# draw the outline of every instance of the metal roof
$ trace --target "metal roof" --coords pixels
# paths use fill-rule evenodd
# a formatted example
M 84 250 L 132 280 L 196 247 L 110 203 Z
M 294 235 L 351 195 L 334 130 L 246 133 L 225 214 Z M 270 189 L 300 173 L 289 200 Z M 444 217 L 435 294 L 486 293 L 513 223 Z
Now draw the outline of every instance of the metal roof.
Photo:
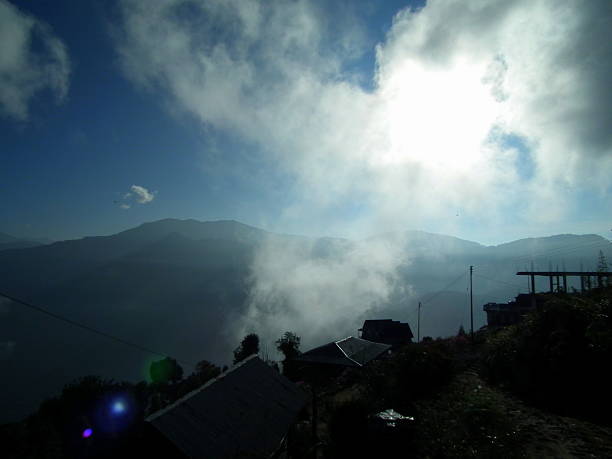
M 351 336 L 341 340 L 329 343 L 325 345 L 315 348 L 300 355 L 296 360 L 313 363 L 317 363 L 359 367 L 364 365 L 390 349 L 390 345 L 373 342 Z
M 225 458 L 235 457 L 242 454 L 261 455 L 267 456 L 276 450 L 300 411 L 307 401 L 307 394 L 256 356 L 252 356 L 216 378 L 165 408 L 149 416 L 146 421 L 150 423 L 188 457 Z

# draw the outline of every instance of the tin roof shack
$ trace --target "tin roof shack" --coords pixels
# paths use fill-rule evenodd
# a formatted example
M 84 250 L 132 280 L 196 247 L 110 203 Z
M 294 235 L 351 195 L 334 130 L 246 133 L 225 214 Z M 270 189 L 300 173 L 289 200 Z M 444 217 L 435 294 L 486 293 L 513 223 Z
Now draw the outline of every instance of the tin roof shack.
M 408 323 L 403 323 L 398 321 L 394 321 L 390 319 L 385 319 L 381 320 L 366 320 L 364 323 L 362 328 L 360 330 L 362 339 L 379 343 L 387 344 L 396 347 L 401 345 L 411 343 L 413 336 L 413 334 Z
M 541 295 L 523 294 L 519 294 L 514 301 L 506 303 L 488 303 L 483 306 L 483 310 L 487 313 L 487 323 L 489 327 L 495 327 L 511 325 L 520 322 L 523 316 L 543 304 L 544 300 Z
M 389 345 L 369 341 L 351 336 L 341 340 L 335 341 L 313 349 L 300 355 L 296 360 L 309 363 L 326 364 L 336 365 L 348 367 L 360 367 L 384 353 L 392 347 Z
M 361 367 L 373 360 L 384 354 L 391 349 L 390 345 L 373 342 L 351 336 L 349 337 L 323 345 L 305 352 L 294 360 L 302 367 L 298 370 L 305 380 L 311 380 L 313 376 L 313 372 L 320 378 L 334 377 L 339 375 L 348 368 L 353 367 Z
M 308 401 L 308 395 L 256 356 L 252 356 L 169 406 L 149 416 L 146 420 L 181 452 L 186 457 L 226 458 L 243 457 L 268 457 L 278 451 L 299 413 Z

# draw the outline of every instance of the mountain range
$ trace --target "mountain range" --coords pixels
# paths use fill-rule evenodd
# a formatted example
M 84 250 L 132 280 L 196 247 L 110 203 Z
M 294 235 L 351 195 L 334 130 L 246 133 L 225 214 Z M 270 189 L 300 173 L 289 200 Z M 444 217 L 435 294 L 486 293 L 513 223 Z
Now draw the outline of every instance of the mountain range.
M 17 237 L 4 233 L 0 232 L 0 251 L 10 249 L 26 248 L 38 246 L 52 243 L 53 241 L 49 239 L 43 238 L 21 238 Z
M 597 235 L 564 235 L 524 239 L 496 246 L 487 246 L 453 237 L 416 231 L 382 234 L 359 242 L 338 238 L 312 238 L 272 233 L 234 221 L 204 221 L 167 219 L 145 224 L 113 235 L 54 242 L 28 241 L 0 233 L 0 291 L 39 306 L 52 313 L 178 359 L 189 372 L 193 364 L 204 359 L 220 364 L 227 364 L 244 331 L 255 330 L 262 335 L 262 352 L 273 350 L 276 328 L 257 327 L 264 323 L 290 326 L 307 347 L 355 333 L 364 318 L 390 318 L 409 322 L 416 334 L 416 306 L 422 301 L 421 335 L 444 336 L 455 333 L 460 325 L 469 326 L 468 266 L 473 265 L 475 326 L 484 325 L 483 302 L 509 300 L 528 284 L 514 274 L 533 263 L 534 269 L 548 270 L 549 266 L 595 270 L 599 250 L 611 258 L 610 241 Z M 57 392 L 68 380 L 95 373 L 106 378 L 145 380 L 150 361 L 161 358 L 5 300 L 0 300 L 0 422 L 18 419 L 31 412 L 42 399 Z M 333 308 L 345 300 L 349 307 Z M 326 320 L 315 321 L 317 313 Z

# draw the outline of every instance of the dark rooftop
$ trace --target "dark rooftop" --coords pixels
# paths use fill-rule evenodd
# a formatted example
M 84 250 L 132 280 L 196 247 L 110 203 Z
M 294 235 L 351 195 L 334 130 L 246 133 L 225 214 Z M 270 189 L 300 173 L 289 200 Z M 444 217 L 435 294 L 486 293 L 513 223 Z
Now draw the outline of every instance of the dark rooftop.
M 379 356 L 392 347 L 386 344 L 378 343 L 350 336 L 341 340 L 329 343 L 306 352 L 300 355 L 296 360 L 304 362 L 328 364 L 357 367 L 362 366 Z
M 200 457 L 221 458 L 234 457 L 244 454 L 256 456 L 268 456 L 277 449 L 300 411 L 307 402 L 307 396 L 303 391 L 256 356 L 252 356 L 216 378 L 165 408 L 149 416 L 146 420 L 188 457 Z

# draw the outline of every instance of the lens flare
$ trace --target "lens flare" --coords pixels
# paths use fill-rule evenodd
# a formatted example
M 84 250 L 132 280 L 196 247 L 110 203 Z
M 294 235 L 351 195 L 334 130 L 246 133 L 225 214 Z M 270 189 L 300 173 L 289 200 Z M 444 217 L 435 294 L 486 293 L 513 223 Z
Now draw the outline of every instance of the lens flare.
M 117 414 L 118 415 L 123 414 L 126 410 L 126 406 L 124 402 L 119 400 L 113 403 L 111 407 L 111 410 L 113 414 Z
M 87 438 L 91 437 L 91 436 L 93 432 L 91 428 L 87 428 L 82 432 L 82 436 L 83 438 Z

